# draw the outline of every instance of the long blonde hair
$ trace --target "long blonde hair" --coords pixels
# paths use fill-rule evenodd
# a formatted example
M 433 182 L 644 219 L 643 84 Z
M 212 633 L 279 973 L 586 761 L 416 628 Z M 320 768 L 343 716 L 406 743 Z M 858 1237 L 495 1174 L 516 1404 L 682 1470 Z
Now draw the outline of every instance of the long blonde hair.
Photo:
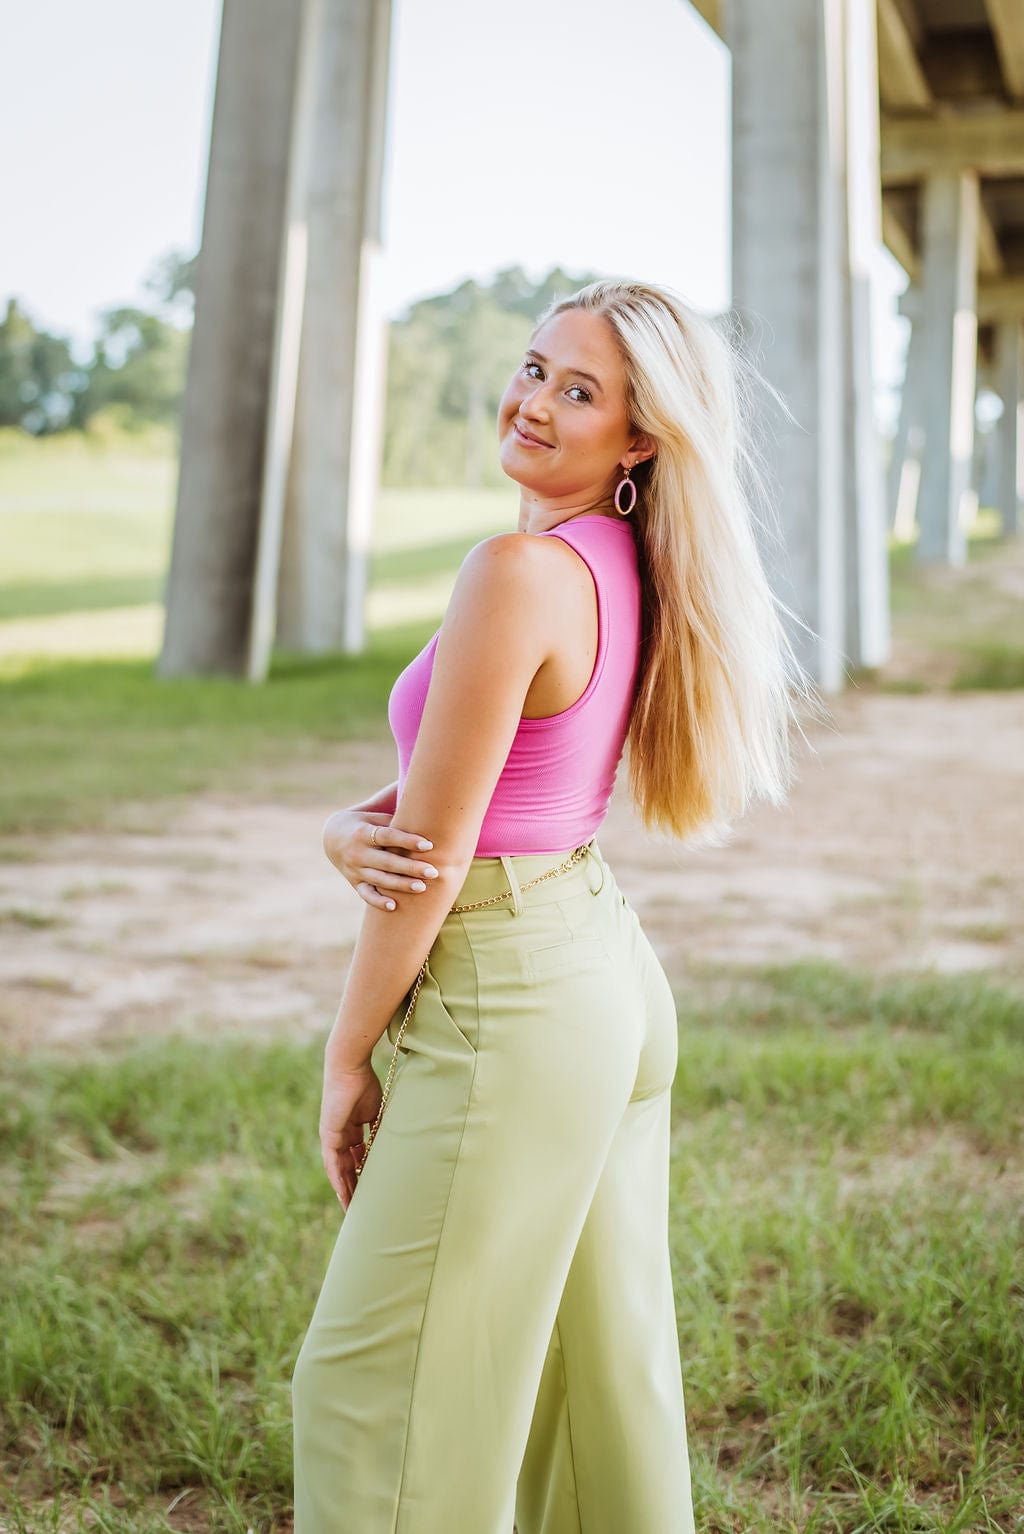
M 607 318 L 625 362 L 631 431 L 648 433 L 656 443 L 655 456 L 635 468 L 637 541 L 643 592 L 643 626 L 639 680 L 628 727 L 629 788 L 643 824 L 693 844 L 719 845 L 732 835 L 732 824 L 756 797 L 783 804 L 794 776 L 789 724 L 799 725 L 798 698 L 818 713 L 821 706 L 786 634 L 782 614 L 807 627 L 771 590 L 754 537 L 757 523 L 769 537 L 778 537 L 777 521 L 764 522 L 755 507 L 755 491 L 770 509 L 755 439 L 740 424 L 751 417 L 746 386 L 763 381 L 737 341 L 666 286 L 629 281 L 600 279 L 547 306 L 536 327 L 565 310 L 581 309 Z

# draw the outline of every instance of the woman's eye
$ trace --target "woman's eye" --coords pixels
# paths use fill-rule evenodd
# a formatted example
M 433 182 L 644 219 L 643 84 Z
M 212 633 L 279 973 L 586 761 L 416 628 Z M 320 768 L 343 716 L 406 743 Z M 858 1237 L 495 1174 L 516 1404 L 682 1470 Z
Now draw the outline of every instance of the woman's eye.
M 592 394 L 582 386 L 576 385 L 569 386 L 569 392 L 575 391 L 584 398 L 573 401 L 579 403 L 584 402 L 588 403 L 592 401 Z M 522 371 L 529 375 L 531 368 L 541 369 L 541 365 L 535 361 L 529 360 L 525 360 L 522 366 Z

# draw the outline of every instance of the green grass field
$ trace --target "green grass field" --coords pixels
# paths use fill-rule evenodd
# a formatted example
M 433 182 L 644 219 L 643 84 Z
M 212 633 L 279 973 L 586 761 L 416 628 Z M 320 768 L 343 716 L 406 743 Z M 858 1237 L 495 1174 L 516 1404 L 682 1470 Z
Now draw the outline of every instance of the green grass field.
M 1024 1518 L 1024 1275 L 1022 1271 L 1020 1138 L 1024 1120 L 1024 1002 L 976 979 L 879 983 L 828 965 L 808 964 L 756 971 L 705 972 L 679 996 L 681 1055 L 676 1087 L 671 1232 L 699 1529 L 704 1533 L 1010 1531 Z M 48 1052 L 4 1064 L 2 1089 L 4 1270 L 2 1392 L 9 1528 L 280 1530 L 291 1497 L 290 1372 L 342 1214 L 318 1164 L 319 1048 L 284 1042 L 261 1046 L 170 1037 L 82 1060 Z M 50 1522 L 41 1510 L 58 1490 L 83 1524 Z
M 984 1534 L 1024 1530 L 1024 999 L 981 977 L 927 976 L 894 981 L 818 963 L 748 969 L 694 965 L 679 993 L 680 1061 L 676 1090 L 670 1226 L 700 1534 Z M 0 1534 L 87 1529 L 119 1534 L 287 1531 L 291 1491 L 290 1372 L 341 1217 L 315 1144 L 322 1046 L 173 1035 L 83 1053 L 50 1047 L 0 1057 L 0 1379 Z M 374 557 L 369 651 L 360 657 L 276 657 L 268 683 L 156 679 L 152 667 L 175 478 L 166 443 L 92 455 L 78 445 L 0 441 L 0 726 L 3 742 L 0 856 L 22 857 L 39 837 L 68 826 L 119 825 L 133 806 L 229 783 L 235 792 L 339 742 L 385 733 L 384 701 L 396 671 L 436 625 L 460 558 L 474 540 L 515 522 L 515 500 L 488 493 L 383 494 Z M 953 685 L 1024 686 L 1024 636 L 1013 588 L 984 577 L 1002 556 L 984 529 L 971 545 L 971 582 L 921 580 L 905 548 L 892 550 L 894 626 L 922 649 L 953 660 Z

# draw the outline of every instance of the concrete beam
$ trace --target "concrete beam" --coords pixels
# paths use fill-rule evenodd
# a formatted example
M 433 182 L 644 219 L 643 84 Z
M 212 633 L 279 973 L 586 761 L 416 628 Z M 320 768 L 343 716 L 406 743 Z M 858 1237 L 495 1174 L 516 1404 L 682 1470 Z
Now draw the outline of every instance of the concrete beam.
M 978 241 L 977 264 L 979 281 L 999 276 L 1004 270 L 1005 264 L 998 237 L 983 199 L 979 202 L 978 219 Z
M 692 7 L 715 33 L 724 40 L 723 23 L 723 0 L 690 0 Z
M 971 115 L 958 113 L 923 119 L 900 118 L 884 113 L 881 124 L 881 166 L 883 187 L 914 183 L 933 173 L 953 174 L 964 171 L 975 171 L 980 176 L 1000 178 L 1024 175 L 1024 110 L 1014 109 L 1002 112 Z
M 1024 273 L 979 281 L 976 296 L 976 310 L 979 324 L 988 324 L 1014 318 L 1024 319 Z M 897 299 L 897 311 L 913 322 L 920 319 L 922 314 L 918 288 L 913 284 Z
M 994 39 L 1007 94 L 1011 99 L 1018 100 L 1024 98 L 1024 11 L 1019 0 L 985 0 L 985 8 Z
M 926 111 L 933 105 L 933 96 L 920 63 L 920 38 L 913 35 L 906 14 L 894 0 L 877 0 L 878 69 L 880 96 L 887 111 Z
M 1015 318 L 1024 320 L 1024 273 L 992 279 L 979 285 L 978 298 L 978 310 L 979 322 L 994 323 Z

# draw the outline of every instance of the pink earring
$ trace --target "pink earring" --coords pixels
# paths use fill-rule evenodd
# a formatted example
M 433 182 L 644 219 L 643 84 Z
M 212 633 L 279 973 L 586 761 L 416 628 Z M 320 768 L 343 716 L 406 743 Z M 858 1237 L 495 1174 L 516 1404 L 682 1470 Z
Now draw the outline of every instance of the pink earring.
M 637 491 L 636 486 L 629 477 L 630 473 L 629 467 L 624 467 L 623 477 L 616 487 L 614 498 L 615 509 L 621 516 L 629 515 L 634 509 L 637 498 Z M 631 493 L 631 498 L 628 507 L 623 507 L 620 502 L 620 496 L 625 485 Z

